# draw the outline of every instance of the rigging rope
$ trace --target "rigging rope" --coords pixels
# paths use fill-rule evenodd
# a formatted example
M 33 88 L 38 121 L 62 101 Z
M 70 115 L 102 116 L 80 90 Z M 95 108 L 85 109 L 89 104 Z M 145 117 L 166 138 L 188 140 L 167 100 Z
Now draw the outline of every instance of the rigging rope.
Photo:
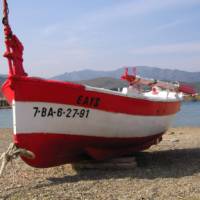
M 1 158 L 0 156 L 0 160 L 2 160 L 2 164 L 0 170 L 0 176 L 1 176 L 7 164 L 13 160 L 19 157 L 20 156 L 26 157 L 26 158 L 30 159 L 34 159 L 35 157 L 34 153 L 25 149 L 17 147 L 16 144 L 12 143 L 11 143 L 8 148 L 6 152 L 2 153 Z

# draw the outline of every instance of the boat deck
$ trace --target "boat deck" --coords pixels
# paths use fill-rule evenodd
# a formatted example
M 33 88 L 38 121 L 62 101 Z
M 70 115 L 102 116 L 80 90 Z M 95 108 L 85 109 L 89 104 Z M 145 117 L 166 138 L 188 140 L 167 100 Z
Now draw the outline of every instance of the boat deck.
M 124 96 L 141 99 L 148 99 L 152 101 L 167 101 L 165 102 L 172 101 L 181 101 L 183 98 L 183 94 L 166 90 L 157 89 L 157 91 L 147 91 L 143 92 L 139 91 L 135 88 L 131 86 L 122 88 L 122 91 L 114 91 L 109 89 L 93 87 L 91 86 L 85 86 L 85 89 L 88 91 L 92 91 L 101 92 L 114 95 Z

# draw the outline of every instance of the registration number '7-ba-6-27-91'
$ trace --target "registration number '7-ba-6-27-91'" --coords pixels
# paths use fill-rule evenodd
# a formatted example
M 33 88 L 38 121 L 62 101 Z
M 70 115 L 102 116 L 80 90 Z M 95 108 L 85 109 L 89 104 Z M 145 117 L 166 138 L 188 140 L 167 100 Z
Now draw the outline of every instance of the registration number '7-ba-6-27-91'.
M 34 108 L 33 106 L 33 114 L 34 118 L 37 117 L 57 117 L 74 118 L 88 118 L 90 113 L 90 111 L 89 109 L 85 109 L 79 108 L 81 109 L 73 108 L 63 108 L 43 107 L 39 107 L 35 106 Z

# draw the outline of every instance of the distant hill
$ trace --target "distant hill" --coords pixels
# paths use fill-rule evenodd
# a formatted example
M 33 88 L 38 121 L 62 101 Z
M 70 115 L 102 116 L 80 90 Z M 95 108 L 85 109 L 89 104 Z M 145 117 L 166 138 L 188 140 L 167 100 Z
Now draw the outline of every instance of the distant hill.
M 6 79 L 6 76 L 5 75 L 1 75 L 0 73 L 0 87 Z M 0 98 L 3 96 L 1 90 L 1 86 L 0 89 Z
M 1 75 L 0 73 L 0 85 L 2 85 L 4 81 L 5 81 L 7 76 L 5 75 Z
M 1 86 L 6 79 L 6 75 L 1 75 L 0 73 L 0 97 L 2 97 L 1 88 Z
M 200 95 L 200 82 L 195 82 L 190 84 L 196 89 L 197 93 L 199 93 Z
M 125 81 L 124 81 L 117 79 L 106 77 L 101 77 L 103 78 L 99 78 L 88 80 L 78 81 L 78 83 L 95 87 L 97 87 L 109 89 L 114 89 L 121 88 L 128 85 L 127 84 Z
M 155 79 L 172 81 L 191 82 L 200 82 L 200 72 L 188 72 L 179 70 L 163 69 L 159 68 L 142 66 L 138 66 L 137 69 L 137 74 L 143 77 L 151 78 Z M 122 74 L 123 74 L 124 70 L 124 68 L 119 68 L 119 69 L 111 71 L 98 71 L 92 70 L 86 69 L 88 70 L 74 71 L 69 73 L 65 73 L 57 76 L 52 77 L 52 79 L 56 80 L 69 81 L 74 81 L 89 80 L 102 77 L 109 77 L 117 79 L 119 79 Z M 132 69 L 129 69 L 130 72 L 132 72 Z

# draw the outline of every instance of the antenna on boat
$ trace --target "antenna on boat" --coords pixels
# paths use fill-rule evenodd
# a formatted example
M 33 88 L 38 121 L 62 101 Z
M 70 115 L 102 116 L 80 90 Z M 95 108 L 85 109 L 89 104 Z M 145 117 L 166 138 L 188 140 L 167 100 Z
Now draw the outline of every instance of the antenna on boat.
M 7 58 L 8 62 L 9 70 L 9 76 L 17 75 L 20 76 L 27 76 L 27 75 L 24 70 L 23 65 L 23 52 L 24 48 L 22 44 L 15 34 L 14 36 L 11 28 L 9 24 L 9 17 L 8 19 L 9 12 L 7 0 L 3 0 L 3 17 L 2 21 L 4 28 L 5 41 L 6 51 L 3 56 Z
M 121 76 L 121 80 L 125 80 L 131 85 L 135 83 L 136 81 L 137 83 L 139 79 L 138 78 L 136 74 L 136 67 L 131 68 L 133 69 L 133 75 L 129 74 L 128 73 L 128 67 L 126 67 L 125 70 L 124 74 Z
M 132 68 L 133 72 L 133 75 L 136 76 L 137 74 L 137 68 L 135 67 Z

